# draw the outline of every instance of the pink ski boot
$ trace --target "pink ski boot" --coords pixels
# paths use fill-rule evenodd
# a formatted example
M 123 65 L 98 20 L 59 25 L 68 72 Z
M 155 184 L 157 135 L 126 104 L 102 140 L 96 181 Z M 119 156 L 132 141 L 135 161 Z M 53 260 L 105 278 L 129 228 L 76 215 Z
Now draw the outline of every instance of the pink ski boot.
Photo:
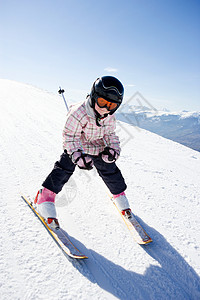
M 124 192 L 121 193 L 116 195 L 113 195 L 113 201 L 114 203 L 124 216 L 129 219 L 130 217 L 131 219 L 131 211 L 129 203 L 127 198 Z
M 59 228 L 59 224 L 57 218 L 55 204 L 55 199 L 56 193 L 55 193 L 45 188 L 39 190 L 35 200 L 35 205 L 36 203 L 38 213 L 44 218 L 50 228 L 57 229 Z

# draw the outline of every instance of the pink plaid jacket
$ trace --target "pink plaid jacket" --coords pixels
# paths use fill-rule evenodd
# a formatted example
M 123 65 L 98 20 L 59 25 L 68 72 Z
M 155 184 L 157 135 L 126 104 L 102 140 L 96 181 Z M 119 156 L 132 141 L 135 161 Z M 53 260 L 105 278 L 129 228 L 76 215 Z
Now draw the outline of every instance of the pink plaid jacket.
M 90 106 L 90 97 L 84 103 L 71 106 L 69 111 L 67 117 L 66 123 L 63 132 L 63 148 L 67 150 L 68 154 L 71 154 L 79 149 L 83 150 L 87 154 L 94 155 L 98 155 L 107 146 L 112 148 L 119 152 L 120 152 L 120 144 L 118 136 L 116 136 L 115 132 L 116 124 L 116 120 L 114 115 L 109 115 L 104 119 L 100 120 L 101 127 L 97 127 L 94 111 Z

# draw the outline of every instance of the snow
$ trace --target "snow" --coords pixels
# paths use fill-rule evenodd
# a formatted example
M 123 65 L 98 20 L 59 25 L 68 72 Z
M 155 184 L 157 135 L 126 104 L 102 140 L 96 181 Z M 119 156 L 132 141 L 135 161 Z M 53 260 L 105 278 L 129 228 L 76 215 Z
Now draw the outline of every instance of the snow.
M 200 299 L 200 242 L 200 187 L 199 183 L 200 173 L 200 153 L 147 131 L 118 121 L 117 130 L 122 142 L 122 152 L 118 164 L 128 184 L 127 196 L 138 219 L 152 238 L 154 243 L 141 247 L 135 243 L 114 208 L 107 195 L 107 190 L 95 170 L 87 172 L 76 169 L 75 174 L 57 197 L 57 209 L 61 225 L 67 231 L 78 248 L 90 258 L 85 261 L 74 261 L 66 258 L 30 210 L 20 198 L 20 193 L 33 197 L 47 175 L 62 152 L 62 130 L 65 122 L 66 112 L 61 96 L 53 94 L 35 87 L 12 81 L 0 79 L 0 153 L 1 161 L 0 180 L 1 184 L 0 247 L 0 287 L 1 299 L 135 299 Z
M 200 112 L 185 111 L 179 112 L 172 112 L 165 110 L 157 110 L 150 107 L 130 105 L 130 103 L 121 106 L 117 112 L 117 116 L 118 120 L 134 125 L 147 130 L 174 141 L 200 152 Z
M 179 116 L 179 118 L 183 118 L 183 119 L 192 117 L 196 118 L 200 117 L 200 111 L 188 111 L 182 110 L 184 111 L 171 111 L 165 108 L 161 109 L 158 110 L 158 109 L 152 107 L 148 107 L 140 105 L 131 105 L 129 102 L 128 104 L 124 103 L 122 105 L 117 113 L 133 113 L 137 115 L 141 114 L 142 116 L 144 113 L 146 118 L 151 118 L 155 116 L 157 117 L 166 116 Z

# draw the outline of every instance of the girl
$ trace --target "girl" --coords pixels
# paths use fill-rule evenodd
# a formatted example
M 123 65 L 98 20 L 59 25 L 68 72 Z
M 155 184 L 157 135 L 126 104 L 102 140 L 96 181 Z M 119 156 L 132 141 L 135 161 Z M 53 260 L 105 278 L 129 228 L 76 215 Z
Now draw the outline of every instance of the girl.
M 55 205 L 55 196 L 59 193 L 74 171 L 76 166 L 84 170 L 90 170 L 95 167 L 99 175 L 103 180 L 113 195 L 113 201 L 123 214 L 129 216 L 130 212 L 129 204 L 125 194 L 126 185 L 123 177 L 115 162 L 119 157 L 120 153 L 120 144 L 118 136 L 115 133 L 116 121 L 114 113 L 122 103 L 124 92 L 123 86 L 117 78 L 110 76 L 104 76 L 96 80 L 92 87 L 90 95 L 88 95 L 86 101 L 81 104 L 77 104 L 71 107 L 68 113 L 66 122 L 63 133 L 63 144 L 64 152 L 61 156 L 59 161 L 56 162 L 52 171 L 42 184 L 43 188 L 39 191 L 35 201 L 37 205 L 38 212 L 52 228 L 58 228 L 59 224 L 57 219 Z

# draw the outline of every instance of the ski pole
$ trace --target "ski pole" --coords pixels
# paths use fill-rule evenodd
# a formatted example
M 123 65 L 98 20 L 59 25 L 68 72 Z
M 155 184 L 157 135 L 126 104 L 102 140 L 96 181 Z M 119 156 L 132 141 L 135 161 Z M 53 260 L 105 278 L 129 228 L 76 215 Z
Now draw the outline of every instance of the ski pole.
M 62 90 L 60 86 L 59 89 L 58 93 L 61 94 L 64 101 L 65 105 L 67 109 L 68 112 L 69 110 L 66 100 L 64 96 L 64 92 L 65 92 L 63 88 Z

